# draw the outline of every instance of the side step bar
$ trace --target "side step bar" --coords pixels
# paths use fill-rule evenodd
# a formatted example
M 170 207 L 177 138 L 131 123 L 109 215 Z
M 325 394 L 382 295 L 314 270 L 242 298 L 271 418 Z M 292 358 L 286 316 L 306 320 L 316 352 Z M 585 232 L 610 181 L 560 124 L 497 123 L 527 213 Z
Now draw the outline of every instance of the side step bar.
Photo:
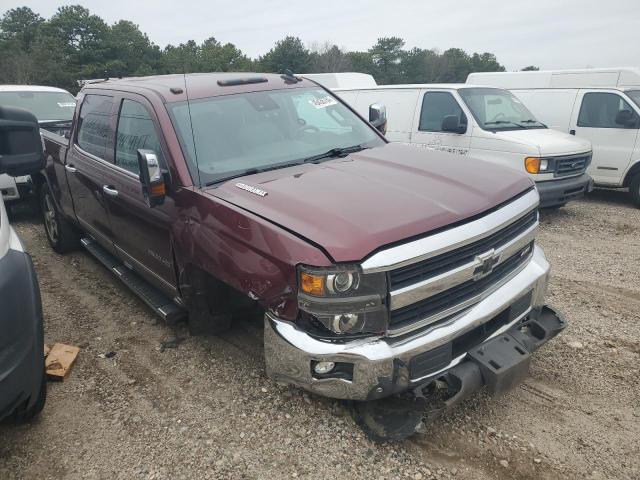
M 168 324 L 172 324 L 182 319 L 186 316 L 186 311 L 175 303 L 163 293 L 153 286 L 140 276 L 128 268 L 119 260 L 93 240 L 89 238 L 84 238 L 80 241 L 86 249 L 107 268 L 113 273 L 151 308 L 157 314 Z

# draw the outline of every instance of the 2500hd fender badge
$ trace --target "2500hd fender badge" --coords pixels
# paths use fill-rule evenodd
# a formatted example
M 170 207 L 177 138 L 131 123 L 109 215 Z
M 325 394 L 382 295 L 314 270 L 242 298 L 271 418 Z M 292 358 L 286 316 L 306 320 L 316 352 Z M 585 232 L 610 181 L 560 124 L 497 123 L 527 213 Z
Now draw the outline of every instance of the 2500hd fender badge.
M 268 193 L 266 191 L 253 186 L 248 185 L 243 183 L 236 183 L 235 186 L 241 189 L 245 190 L 249 192 L 263 197 L 267 195 Z

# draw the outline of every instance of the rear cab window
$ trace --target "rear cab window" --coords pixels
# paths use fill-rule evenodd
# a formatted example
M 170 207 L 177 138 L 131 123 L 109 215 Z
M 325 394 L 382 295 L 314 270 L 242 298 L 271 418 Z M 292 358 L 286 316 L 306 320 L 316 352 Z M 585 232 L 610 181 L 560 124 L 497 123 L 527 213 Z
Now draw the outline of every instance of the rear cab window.
M 442 127 L 443 119 L 447 116 L 457 116 L 461 125 L 467 125 L 467 118 L 459 104 L 450 92 L 426 92 L 423 98 L 419 123 L 418 131 L 431 132 L 443 132 Z
M 112 120 L 114 100 L 112 96 L 92 94 L 87 94 L 84 97 L 78 118 L 78 127 L 76 144 L 84 151 L 101 159 L 109 161 L 113 143 L 113 124 Z

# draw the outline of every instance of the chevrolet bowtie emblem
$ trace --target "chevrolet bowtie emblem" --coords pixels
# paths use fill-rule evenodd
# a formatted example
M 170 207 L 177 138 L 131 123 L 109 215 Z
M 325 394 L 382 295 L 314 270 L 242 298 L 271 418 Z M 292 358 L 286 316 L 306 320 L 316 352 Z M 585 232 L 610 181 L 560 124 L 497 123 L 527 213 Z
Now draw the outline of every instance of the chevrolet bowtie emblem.
M 486 276 L 492 272 L 494 268 L 500 261 L 501 253 L 496 253 L 494 249 L 489 250 L 491 251 L 486 252 L 475 257 L 475 262 L 477 265 L 474 270 L 473 275 L 474 280 L 478 280 Z

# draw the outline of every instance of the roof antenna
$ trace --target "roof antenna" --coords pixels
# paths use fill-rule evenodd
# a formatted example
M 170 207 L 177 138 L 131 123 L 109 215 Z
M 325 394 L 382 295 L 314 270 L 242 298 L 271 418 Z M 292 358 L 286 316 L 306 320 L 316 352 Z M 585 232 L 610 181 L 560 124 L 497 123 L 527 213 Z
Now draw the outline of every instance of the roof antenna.
M 189 116 L 189 121 L 190 125 L 193 148 L 194 155 L 194 159 L 196 166 L 198 178 L 198 185 L 202 186 L 201 185 L 200 170 L 198 162 L 197 146 L 195 140 L 195 135 L 194 131 L 189 98 L 187 85 L 186 80 L 186 68 L 183 62 L 183 76 L 184 90 L 186 97 L 186 103 Z

